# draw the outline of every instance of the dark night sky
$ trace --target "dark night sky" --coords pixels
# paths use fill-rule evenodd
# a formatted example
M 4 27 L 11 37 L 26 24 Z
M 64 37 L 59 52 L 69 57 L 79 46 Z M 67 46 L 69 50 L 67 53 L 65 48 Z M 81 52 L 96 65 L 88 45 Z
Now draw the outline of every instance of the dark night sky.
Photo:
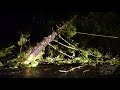
M 0 33 L 1 31 L 0 35 L 2 39 L 6 39 L 7 37 L 7 40 L 9 36 L 9 39 L 14 37 L 14 36 L 18 30 L 19 29 L 21 29 L 17 27 L 20 27 L 21 24 L 27 22 L 25 23 L 29 22 L 30 14 L 28 17 L 27 13 L 25 16 L 25 14 L 11 13 L 3 13 L 1 14 L 0 15 Z
M 55 19 L 56 20 L 67 19 L 69 15 L 70 16 L 74 14 L 74 12 L 57 11 L 52 11 L 54 12 L 48 11 L 50 12 L 45 11 L 47 12 L 37 11 L 38 12 L 34 11 L 9 11 L 7 12 L 1 12 L 0 15 L 0 40 L 6 40 L 10 41 L 14 40 L 12 41 L 16 40 L 14 41 L 18 40 L 19 36 L 18 32 L 20 31 L 24 32 L 28 32 L 32 33 L 34 37 L 38 38 L 37 35 L 39 36 L 43 34 L 42 30 L 47 30 L 47 21 L 51 18 Z M 34 16 L 39 22 L 39 24 L 35 24 L 34 21 Z M 81 12 L 81 14 L 85 15 L 89 12 Z
M 73 12 L 79 11 L 85 13 L 86 15 L 86 12 L 93 11 L 95 10 L 97 5 L 95 4 L 94 3 L 95 7 L 94 8 L 93 4 L 88 3 L 82 4 L 78 3 L 74 4 L 72 1 L 70 5 L 67 1 L 67 3 L 61 1 L 61 4 L 60 2 L 55 4 L 53 3 L 52 5 L 52 3 L 48 5 L 45 3 L 47 2 L 43 3 L 33 4 L 33 2 L 30 4 L 28 4 L 28 2 L 23 5 L 24 4 L 17 4 L 19 3 L 12 5 L 14 4 L 5 5 L 2 10 L 0 5 L 0 41 L 3 40 L 14 41 L 18 40 L 19 36 L 18 32 L 21 30 L 21 31 L 28 32 L 32 33 L 35 38 L 36 32 L 38 36 L 44 34 L 40 31 L 38 30 L 46 29 L 47 25 L 46 27 L 44 23 L 43 25 L 42 22 L 46 22 L 47 22 L 50 17 L 51 17 L 57 20 L 59 19 L 66 18 L 71 15 L 73 15 Z M 40 22 L 41 20 L 41 24 L 37 25 L 36 26 L 33 22 L 33 17 L 37 17 L 37 18 Z M 103 11 L 104 10 L 103 7 L 102 8 L 100 4 L 100 9 L 101 7 Z M 99 11 L 98 9 L 97 11 Z M 37 28 L 38 27 L 40 28 Z
M 46 32 L 43 33 L 42 31 L 44 30 L 47 30 L 47 22 L 50 18 L 51 17 L 56 20 L 64 19 L 68 18 L 69 15 L 73 15 L 72 14 L 71 12 L 49 12 L 51 11 L 47 12 L 48 11 L 44 12 L 38 11 L 37 12 L 33 11 L 35 12 L 31 11 L 10 11 L 6 12 L 1 12 L 0 15 L 0 40 L 5 41 L 15 41 L 19 39 L 19 34 L 18 32 L 20 31 L 25 32 L 29 32 L 33 34 L 33 37 L 39 38 L 37 37 L 40 36 Z M 39 24 L 38 25 L 34 23 L 34 16 L 39 22 Z

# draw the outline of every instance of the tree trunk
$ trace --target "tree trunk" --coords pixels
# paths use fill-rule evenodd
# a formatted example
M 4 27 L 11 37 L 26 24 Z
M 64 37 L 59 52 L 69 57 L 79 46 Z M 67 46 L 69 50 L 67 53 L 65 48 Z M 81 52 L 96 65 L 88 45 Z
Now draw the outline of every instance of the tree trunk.
M 77 16 L 73 17 L 70 21 L 67 21 L 63 26 L 59 27 L 58 28 L 55 33 L 55 31 L 52 32 L 52 34 L 46 37 L 44 37 L 44 39 L 34 47 L 31 49 L 28 55 L 31 56 L 31 55 L 35 57 L 48 45 L 55 39 L 55 37 L 59 35 L 61 31 L 66 29 L 69 25 L 70 24 L 71 24 L 76 17 Z

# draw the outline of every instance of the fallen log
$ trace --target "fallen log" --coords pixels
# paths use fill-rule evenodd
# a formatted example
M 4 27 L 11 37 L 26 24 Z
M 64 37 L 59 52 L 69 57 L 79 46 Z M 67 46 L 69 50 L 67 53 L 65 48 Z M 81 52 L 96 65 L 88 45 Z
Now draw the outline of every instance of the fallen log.
M 45 47 L 51 43 L 55 38 L 57 36 L 61 33 L 62 30 L 64 30 L 75 20 L 76 16 L 74 17 L 70 20 L 63 24 L 63 26 L 57 28 L 57 30 L 52 32 L 52 34 L 47 36 L 48 37 L 44 37 L 44 39 L 34 47 L 29 51 L 28 56 L 32 56 L 36 57 L 44 48 L 45 50 Z

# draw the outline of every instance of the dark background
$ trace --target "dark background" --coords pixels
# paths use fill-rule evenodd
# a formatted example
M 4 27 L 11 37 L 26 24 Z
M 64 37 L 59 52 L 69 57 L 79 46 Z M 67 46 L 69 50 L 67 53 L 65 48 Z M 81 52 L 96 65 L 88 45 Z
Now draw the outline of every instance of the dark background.
M 42 9 L 44 10 L 39 9 L 35 11 L 33 10 L 30 11 L 29 9 L 25 10 L 22 9 L 17 11 L 18 10 L 13 9 L 11 10 L 5 10 L 0 12 L 0 41 L 4 43 L 9 43 L 7 42 L 15 43 L 19 40 L 20 32 L 24 33 L 28 33 L 27 32 L 31 34 L 31 41 L 37 42 L 41 40 L 44 36 L 46 36 L 50 34 L 52 30 L 52 27 L 55 27 L 55 25 L 61 23 L 62 20 L 65 21 L 72 16 L 77 13 L 78 13 L 78 11 L 66 10 L 63 9 L 63 12 L 62 9 L 57 11 L 58 10 L 51 10 L 47 9 L 49 10 L 46 10 Z M 87 15 L 88 12 L 81 12 L 81 14 L 86 15 Z
M 2 4 L 1 2 L 0 11 L 0 43 L 16 43 L 19 39 L 19 32 L 23 32 L 24 33 L 29 32 L 31 35 L 31 41 L 34 42 L 38 42 L 45 36 L 46 36 L 52 32 L 51 27 L 55 26 L 55 24 L 57 24 L 62 20 L 66 21 L 69 17 L 74 15 L 75 14 L 80 12 L 83 16 L 87 15 L 90 12 L 99 12 L 110 11 L 114 11 L 119 13 L 119 9 L 120 10 L 118 5 L 112 5 L 107 2 L 108 3 L 101 3 L 93 1 L 88 1 L 83 3 L 82 1 L 80 2 L 67 1 L 47 2 L 49 1 L 43 2 L 30 2 L 30 1 L 28 2 L 9 2 Z M 55 21 L 51 24 L 48 24 L 50 20 L 51 20 Z

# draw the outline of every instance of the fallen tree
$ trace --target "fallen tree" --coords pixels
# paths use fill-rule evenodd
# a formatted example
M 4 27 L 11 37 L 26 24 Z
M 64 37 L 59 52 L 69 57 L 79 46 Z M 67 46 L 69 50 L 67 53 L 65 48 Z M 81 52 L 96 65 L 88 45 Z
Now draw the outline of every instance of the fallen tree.
M 77 16 L 75 16 L 65 23 L 61 23 L 64 25 L 57 27 L 51 34 L 46 37 L 44 37 L 44 39 L 38 43 L 37 44 L 37 45 L 31 48 L 31 46 L 26 48 L 28 50 L 21 52 L 22 47 L 28 40 L 26 36 L 30 36 L 28 35 L 22 35 L 21 33 L 22 36 L 18 42 L 18 44 L 21 48 L 20 47 L 20 52 L 17 57 L 9 61 L 12 62 L 9 64 L 16 67 L 20 66 L 35 67 L 39 64 L 53 64 L 53 63 L 58 65 L 67 64 L 79 63 L 82 65 L 87 64 L 92 65 L 94 66 L 95 64 L 93 63 L 99 63 L 103 62 L 104 58 L 106 61 L 107 59 L 111 60 L 107 62 L 113 61 L 112 62 L 112 63 L 119 64 L 119 62 L 117 62 L 110 56 L 106 54 L 102 54 L 97 48 L 86 48 L 78 46 L 80 42 L 78 40 L 78 44 L 75 40 L 74 42 L 74 38 L 70 38 L 77 34 L 81 34 L 86 35 L 97 37 L 112 38 L 120 38 L 118 37 L 108 36 L 95 34 L 91 33 L 91 34 L 83 32 L 78 32 L 78 28 L 79 29 L 76 24 L 78 23 L 77 21 L 79 21 L 77 17 L 77 20 L 75 19 L 76 17 Z M 62 72 L 68 72 L 73 70 L 76 69 L 76 68 L 65 71 L 59 71 Z M 81 38 L 80 41 L 82 41 Z M 61 39 L 62 41 L 62 42 L 60 41 Z M 56 43 L 51 43 L 54 42 Z M 53 44 L 55 45 L 52 45 Z
M 60 27 L 59 26 L 57 30 L 52 32 L 52 34 L 46 37 L 44 37 L 44 39 L 39 43 L 37 43 L 37 45 L 31 49 L 29 53 L 28 52 L 29 57 L 32 56 L 36 57 L 40 52 L 41 51 L 54 40 L 56 36 L 58 36 L 61 32 L 62 31 L 64 30 L 75 20 L 76 16 L 74 17 L 69 21 L 67 21 L 67 22 L 63 24 L 64 25 Z
M 65 23 L 63 23 L 63 25 L 59 27 L 57 25 L 57 29 L 56 30 L 51 33 L 53 34 L 51 34 L 46 37 L 44 37 L 44 39 L 38 43 L 37 44 L 37 45 L 28 50 L 28 52 L 24 55 L 21 55 L 20 58 L 20 60 L 23 59 L 22 61 L 24 62 L 20 62 L 20 64 L 25 65 L 30 65 L 30 63 L 35 63 L 35 67 L 36 66 L 38 65 L 38 61 L 36 61 L 36 60 L 41 58 L 44 52 L 44 50 L 46 47 L 47 46 L 52 44 L 50 44 L 53 40 L 54 42 L 54 40 L 62 31 L 67 29 L 75 19 L 77 16 L 74 16 L 74 17 L 70 19 L 70 20 Z M 68 55 L 64 53 L 63 53 L 63 54 Z M 63 52 L 59 52 L 61 53 Z M 22 56 L 22 59 L 21 57 Z

